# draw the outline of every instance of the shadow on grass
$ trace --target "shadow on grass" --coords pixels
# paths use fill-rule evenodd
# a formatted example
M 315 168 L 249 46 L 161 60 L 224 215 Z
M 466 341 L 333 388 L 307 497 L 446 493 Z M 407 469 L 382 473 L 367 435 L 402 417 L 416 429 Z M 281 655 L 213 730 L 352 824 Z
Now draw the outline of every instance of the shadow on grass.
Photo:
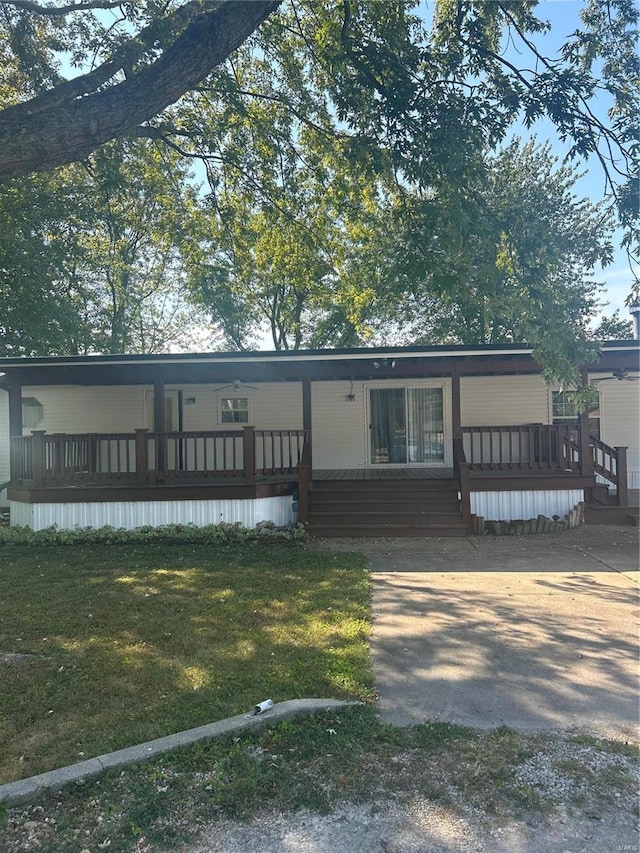
M 21 778 L 95 755 L 243 712 L 268 696 L 275 701 L 310 696 L 365 698 L 372 696 L 368 651 L 368 577 L 364 560 L 353 555 L 311 554 L 291 545 L 262 548 L 147 545 L 134 548 L 129 546 L 3 549 L 4 565 L 0 573 L 0 651 L 28 651 L 36 656 L 28 665 L 4 667 L 0 689 L 2 703 L 0 781 Z

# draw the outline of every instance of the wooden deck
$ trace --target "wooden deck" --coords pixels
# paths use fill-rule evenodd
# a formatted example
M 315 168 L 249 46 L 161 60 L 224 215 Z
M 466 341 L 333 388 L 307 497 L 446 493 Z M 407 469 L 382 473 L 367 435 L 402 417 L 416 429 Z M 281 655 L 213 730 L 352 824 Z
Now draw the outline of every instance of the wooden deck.
M 359 469 L 321 469 L 313 471 L 313 480 L 335 480 L 339 481 L 350 480 L 424 480 L 451 479 L 454 475 L 453 468 L 373 468 L 369 469 L 361 468 Z
M 451 479 L 455 476 L 453 468 L 446 468 L 383 468 L 361 469 L 322 469 L 313 471 L 313 479 L 317 481 L 332 480 L 336 481 L 369 480 L 373 481 L 382 480 L 434 480 Z M 580 479 L 580 473 L 575 470 L 564 471 L 540 469 L 514 468 L 497 468 L 493 470 L 483 470 L 471 469 L 470 474 L 471 480 L 499 479 L 538 480 L 560 479 L 565 482 L 571 482 Z

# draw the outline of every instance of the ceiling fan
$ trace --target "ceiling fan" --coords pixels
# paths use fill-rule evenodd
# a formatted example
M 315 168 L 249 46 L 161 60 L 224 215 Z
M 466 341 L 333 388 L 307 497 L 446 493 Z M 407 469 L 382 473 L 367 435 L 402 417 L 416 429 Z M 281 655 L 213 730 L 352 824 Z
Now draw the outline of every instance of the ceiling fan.
M 215 392 L 221 391 L 227 389 L 231 389 L 235 392 L 239 392 L 245 389 L 252 390 L 261 390 L 256 386 L 246 384 L 239 379 L 235 379 L 230 382 L 212 390 Z
M 622 368 L 616 368 L 612 370 L 612 375 L 598 379 L 593 380 L 594 385 L 606 381 L 613 380 L 622 381 L 636 381 L 640 379 L 640 375 L 631 375 L 629 370 Z

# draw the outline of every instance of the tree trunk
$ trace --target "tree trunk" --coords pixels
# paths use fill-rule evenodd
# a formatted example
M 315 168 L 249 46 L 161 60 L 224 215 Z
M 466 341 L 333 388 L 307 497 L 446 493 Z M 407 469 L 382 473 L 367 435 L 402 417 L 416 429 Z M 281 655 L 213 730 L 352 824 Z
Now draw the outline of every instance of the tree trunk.
M 99 146 L 152 118 L 193 88 L 221 63 L 278 7 L 280 0 L 228 0 L 215 10 L 194 17 L 177 39 L 157 61 L 135 72 L 122 82 L 79 98 L 60 101 L 51 89 L 51 106 L 44 106 L 47 97 L 38 96 L 38 111 L 29 113 L 28 102 L 4 109 L 0 114 L 0 182 L 36 171 L 48 170 L 67 163 L 84 159 Z

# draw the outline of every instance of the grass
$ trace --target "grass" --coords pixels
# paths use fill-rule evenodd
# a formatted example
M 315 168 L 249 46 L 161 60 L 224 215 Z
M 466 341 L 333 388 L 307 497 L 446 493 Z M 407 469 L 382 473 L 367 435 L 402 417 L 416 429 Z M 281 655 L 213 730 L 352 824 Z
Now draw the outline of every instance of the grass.
M 192 842 L 201 827 L 223 818 L 245 820 L 256 814 L 285 813 L 302 808 L 323 814 L 342 802 L 383 803 L 393 800 L 428 799 L 448 814 L 466 819 L 471 814 L 489 816 L 496 826 L 510 819 L 538 819 L 555 808 L 543 789 L 517 783 L 515 771 L 532 753 L 553 751 L 559 741 L 565 750 L 572 740 L 562 736 L 520 735 L 506 728 L 486 732 L 437 721 L 404 730 L 379 722 L 373 707 L 365 705 L 319 714 L 245 733 L 239 737 L 223 737 L 177 751 L 152 764 L 134 768 L 56 794 L 24 809 L 10 809 L 0 824 L 0 848 L 10 853 L 31 849 L 46 853 L 76 853 L 80 849 L 109 849 L 110 853 L 129 853 L 134 850 L 175 851 Z M 624 808 L 636 808 L 635 780 L 621 769 L 614 775 L 605 772 L 603 780 L 616 785 Z M 602 755 L 608 754 L 607 742 L 596 742 L 592 748 Z
M 369 615 L 368 574 L 363 556 L 314 552 L 295 545 L 173 545 L 150 543 L 143 545 L 76 545 L 72 547 L 3 546 L 0 551 L 0 783 L 20 778 L 245 711 L 262 699 L 283 700 L 308 696 L 371 699 L 372 683 L 368 653 Z

